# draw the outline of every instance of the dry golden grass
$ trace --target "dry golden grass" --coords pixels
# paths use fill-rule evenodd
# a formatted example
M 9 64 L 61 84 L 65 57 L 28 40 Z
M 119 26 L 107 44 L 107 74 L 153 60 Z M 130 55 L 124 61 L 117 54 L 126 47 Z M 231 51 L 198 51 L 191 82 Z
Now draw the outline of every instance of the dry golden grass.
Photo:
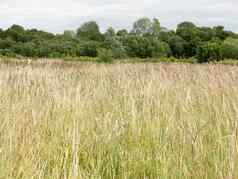
M 238 121 L 238 67 L 219 65 L 186 65 L 144 64 L 114 64 L 110 65 L 83 63 L 74 64 L 59 62 L 29 62 L 25 63 L 0 63 L 0 179 L 34 178 L 55 179 L 77 178 L 82 179 L 92 178 L 111 179 L 137 179 L 144 178 L 151 179 L 155 178 L 162 179 L 172 178 L 181 179 L 234 179 L 238 178 L 238 157 L 237 153 Z

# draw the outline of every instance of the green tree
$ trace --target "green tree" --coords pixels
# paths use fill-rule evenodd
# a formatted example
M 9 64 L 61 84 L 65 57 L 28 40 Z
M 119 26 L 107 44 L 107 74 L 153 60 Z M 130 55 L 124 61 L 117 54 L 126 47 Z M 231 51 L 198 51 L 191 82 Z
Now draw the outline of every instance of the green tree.
M 116 35 L 115 29 L 113 27 L 109 27 L 105 33 L 104 35 L 107 37 L 115 37 Z
M 138 35 L 147 35 L 152 33 L 152 24 L 150 19 L 148 18 L 142 18 L 138 20 L 133 24 L 133 26 L 132 33 Z
M 199 28 L 198 29 L 198 35 L 202 41 L 209 41 L 213 39 L 216 35 L 213 29 L 209 27 L 201 27 Z
M 225 31 L 224 32 L 224 27 L 222 26 L 215 26 L 213 29 L 216 36 L 217 37 L 222 40 L 224 40 L 228 37 L 229 33 Z
M 158 39 L 165 42 L 169 43 L 170 38 L 176 35 L 174 31 L 161 31 L 159 34 L 159 35 Z
M 69 30 L 65 30 L 63 34 L 63 37 L 66 39 L 72 39 L 76 38 L 76 34 L 75 31 Z
M 177 26 L 176 33 L 178 35 L 184 39 L 184 40 L 189 41 L 193 40 L 197 34 L 198 30 L 197 32 L 197 27 L 191 22 L 185 22 L 181 23 Z
M 202 42 L 198 48 L 197 47 L 197 52 L 196 57 L 198 58 L 198 62 L 204 63 L 202 62 L 218 61 L 223 60 L 223 56 L 222 43 L 217 42 L 213 41 L 215 42 Z
M 9 49 L 13 47 L 11 46 L 13 46 L 17 43 L 10 38 L 5 38 L 7 39 L 0 39 L 0 49 Z
M 99 29 L 99 28 L 98 24 L 94 21 L 89 21 L 91 22 L 87 22 L 83 24 L 80 28 L 79 27 L 77 31 L 77 35 L 80 39 L 87 40 L 98 41 L 102 41 L 103 39 L 103 37 Z
M 6 30 L 5 35 L 9 38 L 10 38 L 15 41 L 18 42 L 26 42 L 26 40 L 25 31 L 23 27 L 18 25 L 13 25 L 8 29 Z
M 124 47 L 120 37 L 116 34 L 114 29 L 113 28 L 109 28 L 104 35 L 104 39 L 105 39 L 104 43 L 106 48 L 111 50 L 112 53 L 114 58 L 123 58 L 127 56 L 126 53 L 126 51 L 125 47 Z
M 99 49 L 98 52 L 98 62 L 111 63 L 113 62 L 113 54 L 111 50 L 109 49 L 101 48 L 103 49 Z
M 14 44 L 16 45 L 12 47 L 12 51 L 17 54 L 27 57 L 33 57 L 37 55 L 36 52 L 36 48 L 34 43 L 30 42 L 24 43 L 20 42 L 16 44 Z
M 100 49 L 100 44 L 98 42 L 94 41 L 82 41 L 80 44 L 80 55 L 83 56 L 96 57 L 98 52 L 99 47 Z
M 127 36 L 128 36 L 129 33 L 128 32 L 126 29 L 121 29 L 123 30 L 119 30 L 117 33 L 117 36 L 124 38 Z
M 152 49 L 150 40 L 148 38 L 141 36 L 134 35 L 130 35 L 125 39 L 124 44 L 126 48 L 127 52 L 128 55 L 132 57 L 138 57 L 143 58 L 152 57 Z
M 225 58 L 234 59 L 238 59 L 238 38 L 233 38 L 229 37 L 231 38 L 227 38 L 224 42 L 222 46 L 223 52 L 224 59 Z
M 38 57 L 49 57 L 52 52 L 52 51 L 48 43 L 47 42 L 43 42 L 45 43 L 40 44 L 37 49 L 37 53 L 36 51 Z
M 152 35 L 156 37 L 158 37 L 160 33 L 161 29 L 160 23 L 158 19 L 156 18 L 153 19 L 152 28 Z
M 148 18 L 142 18 L 138 20 L 133 24 L 133 26 L 132 33 L 137 35 L 144 36 L 150 36 L 148 35 L 156 37 L 159 36 L 160 30 L 161 26 L 160 28 L 160 23 L 158 19 L 156 18 L 152 19 L 154 20 L 152 21 Z
M 196 50 L 201 40 L 200 39 L 198 33 L 199 32 L 197 27 L 191 22 L 183 22 L 177 26 L 176 34 L 183 38 L 185 41 L 184 47 L 185 55 L 186 57 L 190 57 L 195 55 L 196 54 Z
M 168 41 L 169 44 L 172 51 L 173 56 L 178 57 L 176 58 L 183 57 L 185 53 L 185 42 L 180 36 L 176 35 L 175 35 L 171 37 L 170 37 Z
M 0 27 L 0 38 L 3 38 L 4 36 L 4 32 Z
M 154 39 L 152 39 L 151 42 L 151 46 L 152 50 L 151 48 L 152 51 L 151 54 L 152 52 L 151 56 L 154 57 L 169 57 L 172 53 L 172 52 L 168 43 Z

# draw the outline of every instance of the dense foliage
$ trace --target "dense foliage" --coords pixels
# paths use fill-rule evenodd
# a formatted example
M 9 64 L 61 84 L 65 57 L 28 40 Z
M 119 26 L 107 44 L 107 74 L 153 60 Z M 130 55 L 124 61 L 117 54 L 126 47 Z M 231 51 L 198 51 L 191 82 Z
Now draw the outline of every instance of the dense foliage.
M 224 26 L 208 27 L 199 27 L 191 22 L 184 22 L 178 25 L 176 30 L 169 30 L 161 26 L 158 19 L 141 18 L 133 24 L 133 29 L 129 32 L 124 29 L 116 31 L 111 27 L 104 33 L 100 32 L 100 29 L 98 25 L 95 21 L 86 22 L 75 31 L 66 30 L 63 34 L 54 34 L 34 29 L 27 30 L 18 25 L 14 25 L 5 30 L 0 29 L 0 55 L 14 57 L 20 56 L 29 57 L 49 57 L 53 58 L 76 57 L 84 56 L 93 57 L 99 57 L 106 60 L 105 56 L 116 59 L 121 59 L 127 57 L 149 58 L 154 57 L 167 57 L 186 58 L 193 57 L 197 58 L 199 62 L 220 61 L 226 58 L 238 59 L 238 35 L 232 32 L 224 30 Z

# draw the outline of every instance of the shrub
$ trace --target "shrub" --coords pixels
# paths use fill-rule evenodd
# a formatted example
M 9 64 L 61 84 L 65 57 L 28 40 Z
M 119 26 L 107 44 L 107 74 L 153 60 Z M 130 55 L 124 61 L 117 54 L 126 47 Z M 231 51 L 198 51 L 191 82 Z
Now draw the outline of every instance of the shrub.
M 170 48 L 168 43 L 161 41 L 156 40 L 158 41 L 153 41 L 152 44 L 152 57 L 167 57 L 171 56 L 172 52 Z
M 223 55 L 222 44 L 218 42 L 204 42 L 197 48 L 197 52 L 196 56 L 198 60 L 199 63 L 209 62 L 214 61 L 218 61 L 223 60 Z
M 9 49 L 0 49 L 0 54 L 1 56 L 12 57 L 12 58 L 16 57 L 16 54 L 12 51 Z
M 224 42 L 222 46 L 222 47 L 224 58 L 237 59 L 238 59 L 238 39 L 232 38 L 227 38 Z
M 85 42 L 81 42 L 80 47 L 80 55 L 83 56 L 96 57 L 97 55 L 97 50 L 99 47 L 99 43 L 95 41 L 83 41 Z
M 98 52 L 98 62 L 111 63 L 113 62 L 113 54 L 111 50 L 105 49 L 99 49 Z
M 131 35 L 126 38 L 124 42 L 125 48 L 126 46 L 127 54 L 131 57 L 136 57 L 145 58 L 152 57 L 152 48 L 151 41 L 147 38 L 141 36 Z

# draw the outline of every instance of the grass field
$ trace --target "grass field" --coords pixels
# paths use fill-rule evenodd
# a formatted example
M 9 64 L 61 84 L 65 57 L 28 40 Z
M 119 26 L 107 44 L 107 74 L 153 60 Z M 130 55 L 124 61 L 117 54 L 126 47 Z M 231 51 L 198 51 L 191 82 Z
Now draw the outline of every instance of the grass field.
M 226 65 L 204 65 L 149 64 L 108 64 L 47 62 L 0 63 L 0 179 L 29 179 L 33 178 L 52 179 L 86 179 L 91 178 L 102 179 L 238 179 L 238 86 L 238 67 Z

